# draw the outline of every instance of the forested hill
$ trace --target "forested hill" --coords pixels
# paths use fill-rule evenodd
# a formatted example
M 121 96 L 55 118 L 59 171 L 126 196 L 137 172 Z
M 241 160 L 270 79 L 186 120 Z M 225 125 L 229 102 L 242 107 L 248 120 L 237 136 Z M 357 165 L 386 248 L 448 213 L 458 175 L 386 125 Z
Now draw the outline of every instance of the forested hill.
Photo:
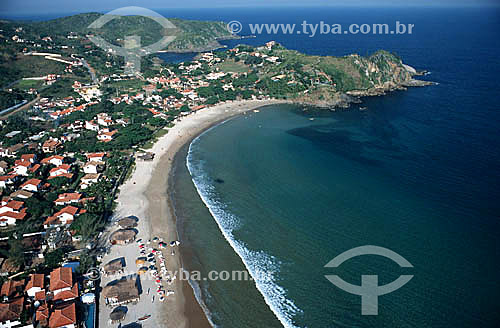
M 221 45 L 216 40 L 231 38 L 236 38 L 227 29 L 225 23 L 220 21 L 206 21 L 184 20 L 176 18 L 168 18 L 171 23 L 175 25 L 175 29 L 166 30 L 159 24 L 151 18 L 140 16 L 117 16 L 99 29 L 88 28 L 90 24 L 103 15 L 99 13 L 86 13 L 40 22 L 3 21 L 0 25 L 7 24 L 13 24 L 22 28 L 27 35 L 32 35 L 33 39 L 49 37 L 54 41 L 76 37 L 84 38 L 88 33 L 100 36 L 109 42 L 120 46 L 127 35 L 140 35 L 142 45 L 148 45 L 160 40 L 163 35 L 175 35 L 176 39 L 170 44 L 166 50 L 178 52 L 188 52 L 214 49 Z

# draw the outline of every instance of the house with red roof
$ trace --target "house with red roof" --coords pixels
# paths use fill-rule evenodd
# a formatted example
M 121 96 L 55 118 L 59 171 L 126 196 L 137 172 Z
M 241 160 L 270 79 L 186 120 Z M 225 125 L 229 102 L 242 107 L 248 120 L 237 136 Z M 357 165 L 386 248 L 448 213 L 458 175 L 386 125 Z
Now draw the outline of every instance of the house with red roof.
M 23 295 L 25 282 L 24 280 L 16 281 L 10 279 L 5 282 L 2 285 L 0 292 L 0 296 L 4 299 L 12 300 L 13 299 L 19 297 Z
M 55 166 L 59 166 L 63 164 L 64 157 L 59 155 L 52 155 L 52 156 L 45 158 L 40 162 L 43 164 L 51 164 Z
M 0 215 L 0 227 L 4 227 L 10 225 L 16 225 L 16 224 L 18 220 L 23 220 L 27 215 L 26 210 L 25 208 L 18 212 L 5 212 L 1 214 Z
M 40 325 L 44 327 L 48 325 L 49 316 L 49 312 L 47 304 L 42 304 L 37 308 L 36 313 L 35 320 L 40 323 Z
M 49 322 L 49 328 L 76 328 L 76 308 L 75 303 L 70 303 L 55 307 L 54 312 L 50 315 Z
M 2 199 L 2 204 L 0 208 L 0 214 L 6 212 L 13 211 L 11 212 L 16 212 L 23 208 L 24 204 L 24 202 L 20 201 L 12 200 L 8 198 L 4 199 Z
M 30 173 L 34 173 L 40 168 L 40 164 L 37 163 L 35 164 L 27 170 L 31 171 L 30 172 Z
M 0 188 L 6 188 L 8 184 L 9 185 L 14 184 L 18 178 L 18 175 L 16 174 L 10 174 L 8 175 L 0 176 Z
M 73 276 L 72 269 L 68 267 L 60 267 L 53 270 L 50 275 L 50 284 L 49 289 L 53 296 L 53 301 L 66 301 L 74 299 L 78 297 L 78 282 L 74 281 Z
M 101 113 L 97 114 L 97 124 L 107 127 L 113 125 L 113 121 L 110 116 L 106 113 Z
M 99 132 L 98 136 L 97 134 L 97 139 L 100 141 L 104 142 L 108 142 L 112 140 L 114 135 L 119 131 L 115 130 L 112 130 L 114 131 L 109 131 Z
M 21 161 L 26 161 L 32 163 L 36 163 L 37 161 L 37 159 L 36 154 L 24 154 L 22 155 L 21 156 Z
M 104 158 L 106 155 L 106 153 L 102 152 L 100 153 L 92 153 L 86 154 L 87 159 L 90 161 L 102 162 Z
M 27 216 L 26 209 L 24 206 L 24 202 L 12 200 L 7 201 L 9 202 L 2 202 L 2 206 L 0 208 L 0 226 L 15 225 L 17 220 L 22 220 Z
M 57 177 L 62 177 L 60 176 L 71 178 L 72 176 L 71 172 L 70 174 L 70 168 L 72 167 L 68 164 L 63 164 L 54 168 L 49 171 L 49 179 Z
M 42 181 L 38 179 L 30 179 L 24 183 L 19 187 L 23 190 L 31 192 L 36 192 L 40 191 L 42 185 Z
M 57 205 L 66 205 L 80 202 L 81 197 L 82 195 L 78 193 L 65 193 L 58 195 L 58 198 L 53 202 Z
M 13 170 L 14 173 L 19 175 L 26 176 L 28 175 L 29 167 L 30 169 L 33 165 L 32 163 L 28 161 L 16 160 L 14 165 Z
M 43 145 L 42 146 L 42 150 L 44 153 L 55 152 L 61 145 L 61 144 L 58 140 L 52 139 L 48 139 L 50 140 L 45 141 Z
M 0 327 L 15 327 L 21 325 L 20 317 L 22 312 L 24 308 L 24 297 L 20 297 L 6 303 L 0 303 Z
M 45 220 L 44 225 L 45 229 L 50 227 L 54 227 L 64 225 L 68 225 L 72 223 L 77 215 L 84 213 L 85 211 L 73 206 L 67 206 L 53 215 L 49 217 Z
M 30 279 L 27 284 L 25 288 L 25 293 L 26 291 L 27 295 L 34 298 L 36 294 L 44 290 L 45 284 L 45 275 L 43 274 L 39 274 L 35 273 L 30 275 Z

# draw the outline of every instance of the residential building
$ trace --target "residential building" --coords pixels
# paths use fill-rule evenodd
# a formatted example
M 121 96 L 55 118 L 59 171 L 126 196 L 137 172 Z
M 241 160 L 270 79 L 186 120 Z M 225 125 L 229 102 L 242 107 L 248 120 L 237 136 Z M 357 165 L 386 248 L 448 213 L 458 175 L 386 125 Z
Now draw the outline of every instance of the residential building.
M 45 282 L 44 284 L 45 279 L 45 275 L 43 274 L 39 274 L 35 273 L 30 275 L 30 279 L 27 284 L 25 290 L 28 296 L 35 298 L 36 293 L 40 292 L 44 290 Z
M 76 318 L 76 307 L 74 302 L 70 303 L 61 305 L 55 308 L 53 313 L 50 315 L 49 322 L 49 328 L 75 328 L 77 323 Z
M 64 158 L 63 156 L 57 155 L 53 155 L 51 156 L 46 158 L 41 161 L 42 164 L 51 164 L 57 166 L 59 166 L 63 164 Z
M 57 205 L 66 205 L 70 204 L 79 203 L 82 195 L 78 193 L 65 193 L 58 195 L 58 198 L 53 202 Z
M 71 300 L 78 297 L 78 284 L 73 278 L 72 268 L 62 267 L 58 268 L 53 270 L 50 275 L 50 282 L 49 289 L 53 296 L 53 301 L 66 301 Z
M 85 210 L 80 210 L 79 208 L 72 206 L 67 206 L 53 215 L 47 218 L 44 223 L 44 228 L 59 226 L 64 225 L 68 225 L 72 223 L 77 215 L 85 212 Z
M 36 192 L 40 191 L 42 185 L 42 181 L 38 179 L 29 179 L 29 180 L 22 184 L 20 187 L 22 190 L 30 192 Z
M 42 147 L 42 151 L 45 153 L 54 152 L 61 146 L 61 144 L 58 140 L 52 139 L 48 139 L 50 140 L 45 141 Z

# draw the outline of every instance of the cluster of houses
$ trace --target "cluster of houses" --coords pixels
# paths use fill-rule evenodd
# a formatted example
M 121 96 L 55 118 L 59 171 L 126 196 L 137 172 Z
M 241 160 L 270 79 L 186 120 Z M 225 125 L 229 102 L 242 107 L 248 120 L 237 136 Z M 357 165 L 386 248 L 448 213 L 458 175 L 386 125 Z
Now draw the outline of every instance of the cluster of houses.
M 98 100 L 91 101 L 76 105 L 81 99 L 76 99 L 72 96 L 69 96 L 62 99 L 57 99 L 49 100 L 49 98 L 42 98 L 37 102 L 33 105 L 33 109 L 38 110 L 44 113 L 49 118 L 53 120 L 59 119 L 72 113 L 79 111 L 83 112 L 87 108 L 98 103 Z M 45 118 L 41 117 L 36 117 L 37 120 L 45 120 Z
M 119 131 L 111 128 L 115 123 L 110 116 L 106 113 L 100 113 L 92 120 L 85 122 L 85 129 L 88 130 L 97 132 L 97 138 L 99 141 L 106 142 L 113 140 L 113 136 Z
M 86 155 L 87 162 L 78 162 L 68 155 L 67 156 L 52 154 L 38 161 L 37 154 L 22 154 L 10 168 L 6 161 L 0 162 L 1 171 L 5 174 L 0 175 L 0 189 L 9 190 L 10 194 L 1 198 L 0 217 L 0 226 L 14 226 L 19 220 L 23 220 L 29 215 L 24 204 L 25 200 L 33 197 L 35 193 L 42 193 L 52 188 L 51 179 L 58 178 L 72 179 L 76 171 L 83 171 L 84 175 L 80 180 L 79 189 L 83 191 L 93 184 L 98 182 L 105 167 L 106 153 L 90 153 Z M 84 197 L 81 192 L 61 193 L 54 202 L 54 206 L 66 206 L 47 218 L 44 223 L 45 227 L 64 226 L 71 224 L 77 215 L 84 213 L 85 211 L 77 206 L 92 199 Z M 48 174 L 45 178 L 39 173 L 42 166 L 49 166 Z M 56 149 L 56 145 L 50 144 L 51 148 Z M 44 146 L 50 147 L 45 142 Z
M 59 267 L 51 271 L 49 277 L 43 274 L 34 273 L 30 275 L 28 279 L 16 280 L 10 279 L 4 282 L 0 291 L 0 327 L 20 327 L 23 321 L 31 325 L 23 327 L 33 327 L 37 326 L 53 328 L 72 328 L 77 327 L 77 310 L 76 303 L 79 297 L 79 286 L 70 267 Z M 28 314 L 22 319 L 21 317 L 24 313 Z
M 78 239 L 70 229 L 70 226 L 78 216 L 86 212 L 85 203 L 94 201 L 94 197 L 87 197 L 83 191 L 98 181 L 106 164 L 107 153 L 91 153 L 85 154 L 86 161 L 77 161 L 69 154 L 42 153 L 38 152 L 17 155 L 15 150 L 10 153 L 10 158 L 0 161 L 0 188 L 3 194 L 0 205 L 0 227 L 6 230 L 31 217 L 27 202 L 31 197 L 49 192 L 56 192 L 58 198 L 53 201 L 52 214 L 39 220 L 44 224 L 41 232 L 23 235 L 21 239 L 25 249 L 25 254 L 32 254 L 31 264 L 42 263 L 45 251 L 57 249 L 60 245 L 51 238 L 52 233 L 63 233 L 77 246 Z M 26 279 L 17 280 L 20 267 L 12 264 L 10 259 L 0 259 L 1 276 L 13 274 L 12 278 L 2 284 L 0 296 L 0 327 L 28 327 L 73 328 L 79 326 L 77 315 L 77 305 L 80 296 L 79 287 L 71 268 L 60 267 L 50 272 L 50 277 L 40 273 L 33 273 Z M 76 172 L 75 167 L 84 173 L 77 190 L 69 192 L 60 192 L 50 184 L 53 178 L 72 179 Z M 7 245 L 9 241 L 8 237 L 0 238 L 1 245 Z M 56 145 L 43 145 L 49 148 L 57 149 Z

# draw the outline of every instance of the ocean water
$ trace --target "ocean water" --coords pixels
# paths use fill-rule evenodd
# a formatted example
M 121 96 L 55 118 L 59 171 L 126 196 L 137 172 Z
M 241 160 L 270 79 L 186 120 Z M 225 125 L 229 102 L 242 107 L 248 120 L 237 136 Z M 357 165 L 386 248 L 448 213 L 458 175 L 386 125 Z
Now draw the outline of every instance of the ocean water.
M 244 40 L 257 44 L 272 39 L 303 52 L 324 55 L 365 54 L 381 48 L 399 53 L 407 64 L 432 72 L 426 77 L 439 85 L 396 92 L 383 97 L 364 99 L 363 110 L 356 105 L 345 111 L 327 111 L 288 105 L 271 106 L 224 122 L 201 134 L 177 157 L 171 193 L 178 217 L 178 227 L 188 268 L 203 272 L 248 270 L 255 280 L 202 281 L 194 285 L 214 325 L 225 327 L 497 327 L 500 320 L 496 298 L 500 291 L 498 258 L 500 230 L 500 144 L 498 140 L 500 116 L 498 98 L 500 15 L 494 9 L 344 9 L 340 10 L 294 9 L 277 11 L 237 10 L 220 12 L 216 18 L 267 22 L 338 21 L 353 23 L 398 21 L 415 23 L 415 34 L 403 36 L 323 36 L 316 38 L 276 35 Z M 344 292 L 333 285 L 323 276 L 337 273 L 345 281 L 360 285 L 362 274 L 377 274 L 381 285 L 391 282 L 402 274 L 413 274 L 413 279 L 397 291 L 379 297 L 379 316 L 361 316 L 361 297 Z M 332 258 L 349 249 L 363 245 L 377 245 L 391 249 L 407 259 L 414 268 L 402 268 L 388 259 L 377 256 L 363 256 L 351 259 L 336 269 L 324 267 Z M 212 13 L 194 12 L 191 18 L 201 18 Z

